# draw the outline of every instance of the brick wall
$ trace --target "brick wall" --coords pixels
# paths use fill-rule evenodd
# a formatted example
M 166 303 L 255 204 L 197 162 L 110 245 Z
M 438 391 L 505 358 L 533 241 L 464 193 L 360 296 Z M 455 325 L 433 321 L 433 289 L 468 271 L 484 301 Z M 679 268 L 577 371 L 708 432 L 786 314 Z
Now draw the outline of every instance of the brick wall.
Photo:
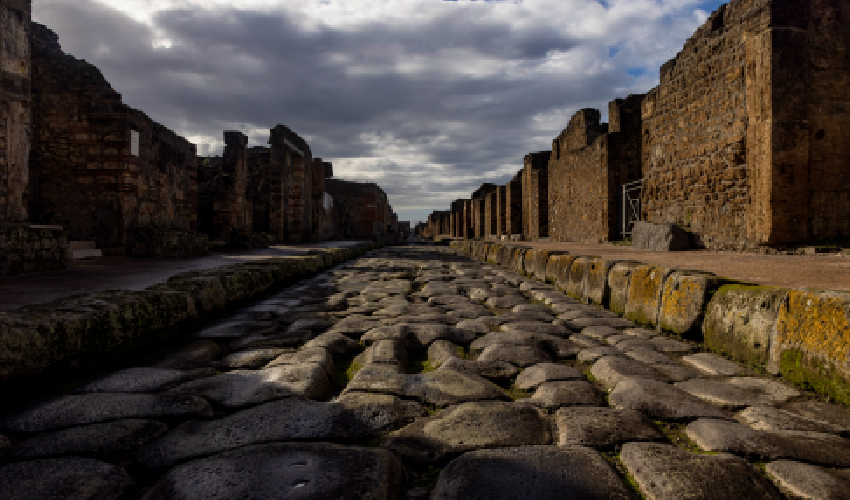
M 104 251 L 120 253 L 127 243 L 127 231 L 133 228 L 150 227 L 181 231 L 195 231 L 197 224 L 197 171 L 195 146 L 138 111 L 125 105 L 97 68 L 62 52 L 55 33 L 43 26 L 32 23 L 33 139 L 31 153 L 31 216 L 34 221 L 65 226 L 71 240 L 94 240 Z M 131 139 L 137 133 L 139 141 L 138 156 L 131 153 Z
M 484 207 L 484 232 L 483 237 L 487 238 L 488 237 L 497 234 L 497 215 L 498 217 L 497 208 L 497 198 L 498 187 L 497 190 L 486 195 L 484 199 L 485 200 Z
M 312 228 L 311 188 L 312 176 L 310 170 L 312 163 L 312 154 L 308 144 L 300 136 L 284 125 L 278 125 L 271 130 L 269 142 L 270 146 L 270 179 L 271 185 L 270 232 L 282 241 L 291 242 L 300 242 L 308 239 Z
M 512 235 L 523 235 L 523 209 L 524 203 L 522 198 L 523 194 L 522 181 L 522 170 L 505 186 L 505 234 L 509 236 Z
M 31 105 L 30 82 L 31 63 L 29 38 L 30 34 L 31 0 L 0 0 L 0 221 L 22 221 L 28 219 L 26 194 L 29 175 L 29 159 L 31 124 Z
M 506 196 L 507 190 L 506 186 L 498 186 L 495 194 L 496 198 L 495 204 L 496 224 L 495 235 L 501 239 L 501 236 L 506 235 L 506 231 L 507 223 L 506 218 L 507 214 L 506 209 Z
M 222 157 L 199 158 L 198 181 L 198 230 L 208 235 L 212 240 L 231 241 L 231 233 L 235 231 L 248 231 L 252 228 L 253 210 L 251 200 L 247 195 L 249 182 L 247 154 L 248 137 L 237 131 L 224 131 L 225 147 Z
M 524 167 L 522 171 L 522 199 L 523 235 L 526 240 L 533 241 L 548 237 L 548 164 L 551 154 L 550 150 L 526 155 L 524 159 Z
M 393 223 L 393 208 L 389 205 L 386 193 L 377 185 L 373 183 L 362 183 L 333 179 L 326 179 L 326 187 L 329 194 L 333 197 L 335 215 L 339 225 L 337 232 L 342 238 L 372 240 L 375 236 L 386 234 L 387 226 Z

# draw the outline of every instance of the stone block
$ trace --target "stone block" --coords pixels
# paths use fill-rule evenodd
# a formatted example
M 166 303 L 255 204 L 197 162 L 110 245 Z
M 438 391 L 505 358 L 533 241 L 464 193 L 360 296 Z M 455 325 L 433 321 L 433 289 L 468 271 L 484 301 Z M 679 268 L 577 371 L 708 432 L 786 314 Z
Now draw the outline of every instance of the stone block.
M 665 280 L 662 292 L 661 305 L 658 318 L 659 328 L 684 336 L 698 336 L 707 300 L 711 291 L 717 287 L 718 279 L 713 274 L 682 271 L 673 271 Z
M 634 269 L 630 278 L 627 298 L 625 308 L 625 315 L 629 320 L 642 325 L 654 326 L 658 325 L 658 315 L 660 307 L 663 287 L 664 282 L 673 270 L 649 265 L 641 265 Z
M 586 301 L 605 307 L 608 305 L 610 296 L 610 286 L 608 282 L 608 273 L 617 261 L 598 258 L 592 258 L 587 265 L 583 281 L 583 287 L 582 298 Z
M 564 292 L 569 296 L 578 300 L 583 298 L 584 290 L 585 277 L 593 259 L 592 257 L 577 257 L 572 263 L 568 274 L 568 278 Z
M 577 258 L 576 256 L 568 255 L 555 256 L 558 261 L 554 268 L 558 271 L 555 276 L 555 282 L 560 290 L 566 290 L 570 282 L 570 275 L 573 263 Z
M 618 314 L 625 314 L 628 292 L 632 273 L 643 264 L 636 262 L 618 262 L 612 266 L 608 273 L 608 286 L 610 290 L 609 297 L 608 308 L 612 311 Z
M 787 292 L 785 289 L 768 287 L 732 285 L 726 285 L 719 288 L 707 305 L 702 328 L 704 344 L 711 349 L 741 361 L 763 366 L 767 364 L 771 339 L 779 308 Z
M 768 370 L 774 373 L 779 373 L 787 379 L 810 388 L 845 404 L 850 404 L 850 293 L 790 290 L 780 306 L 776 322 L 775 337 L 771 340 Z
M 639 221 L 634 224 L 632 235 L 633 248 L 638 249 L 657 251 L 680 251 L 690 249 L 690 239 L 688 235 L 682 228 L 675 224 L 657 224 Z

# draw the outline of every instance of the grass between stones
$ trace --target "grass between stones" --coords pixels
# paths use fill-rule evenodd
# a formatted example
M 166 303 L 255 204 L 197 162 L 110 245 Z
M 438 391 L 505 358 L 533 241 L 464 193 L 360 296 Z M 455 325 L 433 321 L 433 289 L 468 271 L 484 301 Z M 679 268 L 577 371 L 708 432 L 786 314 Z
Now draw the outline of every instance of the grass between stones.
M 615 454 L 608 452 L 600 452 L 600 454 L 612 467 L 620 477 L 621 480 L 627 489 L 637 498 L 642 500 L 646 499 L 646 497 L 639 487 L 637 483 L 620 459 L 620 453 L 618 452 Z
M 332 375 L 332 382 L 341 389 L 345 387 L 354 377 L 359 370 L 363 368 L 363 366 L 353 360 L 356 358 L 357 354 L 348 354 L 344 355 L 334 355 L 334 369 Z
M 437 367 L 433 366 L 428 358 L 427 351 L 425 350 L 417 350 L 409 353 L 408 366 L 408 374 L 427 373 L 436 371 Z
M 681 423 L 674 423 L 662 421 L 653 421 L 656 425 L 672 444 L 689 452 L 697 454 L 713 455 L 717 455 L 719 452 L 704 451 L 694 442 L 687 436 L 684 430 L 687 424 Z

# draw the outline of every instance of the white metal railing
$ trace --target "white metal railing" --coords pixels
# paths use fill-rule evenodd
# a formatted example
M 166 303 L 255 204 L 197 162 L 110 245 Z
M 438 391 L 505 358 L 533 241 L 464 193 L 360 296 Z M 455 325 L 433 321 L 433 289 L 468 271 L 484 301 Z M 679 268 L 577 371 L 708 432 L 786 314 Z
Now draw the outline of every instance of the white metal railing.
M 635 221 L 641 221 L 641 200 L 643 179 L 622 185 L 622 225 L 621 229 L 623 238 L 628 237 L 631 233 Z

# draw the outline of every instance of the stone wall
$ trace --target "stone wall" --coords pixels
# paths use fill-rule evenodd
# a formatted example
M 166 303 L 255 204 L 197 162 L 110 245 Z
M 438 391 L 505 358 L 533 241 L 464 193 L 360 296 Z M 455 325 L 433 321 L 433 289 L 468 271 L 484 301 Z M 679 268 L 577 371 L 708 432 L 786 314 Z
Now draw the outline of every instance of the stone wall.
M 30 34 L 31 0 L 0 0 L 0 221 L 23 221 L 27 219 L 27 205 L 26 194 L 29 176 L 29 159 L 31 124 L 31 96 L 30 91 L 31 63 L 29 38 Z
M 312 199 L 311 203 L 312 207 L 312 225 L 311 240 L 316 241 L 333 239 L 335 236 L 335 226 L 333 215 L 333 200 L 331 195 L 326 191 L 326 179 L 333 177 L 333 166 L 331 162 L 325 162 L 320 158 L 313 158 L 312 173 Z
M 69 255 L 69 244 L 65 234 L 60 226 L 40 226 L 23 223 L 17 223 L 1 222 L 0 227 L 0 276 L 17 275 L 32 272 L 60 269 L 64 268 Z
M 199 158 L 198 181 L 198 230 L 213 240 L 232 242 L 231 233 L 250 231 L 252 226 L 253 208 L 251 201 L 247 196 L 249 180 L 248 175 L 247 149 L 248 137 L 237 131 L 224 131 L 225 147 L 222 157 Z
M 497 187 L 497 191 L 489 193 L 484 200 L 484 232 L 483 237 L 486 238 L 497 235 L 498 229 L 497 195 L 498 189 Z
M 143 113 L 125 105 L 97 68 L 62 52 L 57 36 L 46 27 L 32 23 L 33 96 L 34 112 L 31 158 L 31 217 L 34 222 L 63 225 L 72 240 L 93 240 L 106 253 L 124 253 L 127 243 L 127 233 L 131 228 L 146 227 L 192 232 L 197 227 L 197 171 L 195 146 L 149 118 Z M 133 138 L 138 137 L 138 152 L 131 150 Z
M 496 230 L 495 232 L 496 236 L 500 238 L 507 234 L 507 206 L 506 202 L 507 190 L 507 186 L 498 186 L 497 188 L 495 206 L 496 204 Z
M 556 241 L 600 242 L 614 240 L 621 236 L 620 224 L 622 207 L 621 186 L 626 183 L 637 180 L 641 173 L 640 155 L 641 133 L 640 118 L 642 94 L 623 100 L 619 99 L 609 103 L 609 115 L 612 121 L 611 126 L 600 122 L 601 113 L 594 109 L 582 109 L 573 116 L 567 128 L 553 142 L 553 150 L 548 167 L 549 213 L 549 236 Z
M 524 202 L 523 203 L 522 170 L 505 186 L 505 234 L 509 236 L 514 235 L 523 235 L 523 212 Z
M 327 192 L 333 197 L 334 203 L 335 216 L 339 222 L 338 234 L 342 237 L 348 239 L 371 240 L 386 233 L 388 225 L 392 224 L 393 211 L 388 202 L 386 193 L 376 184 L 354 182 L 337 179 L 326 179 Z
M 312 176 L 310 171 L 312 164 L 312 154 L 308 144 L 301 137 L 284 125 L 277 125 L 271 132 L 269 143 L 271 147 L 270 155 L 271 185 L 272 192 L 270 214 L 270 233 L 275 235 L 280 241 L 293 242 L 301 242 L 309 239 L 309 234 L 312 228 L 311 188 Z
M 549 209 L 548 196 L 548 164 L 551 154 L 549 150 L 526 155 L 524 159 L 524 167 L 522 171 L 522 218 L 523 235 L 526 240 L 532 241 L 548 237 L 548 213 Z

